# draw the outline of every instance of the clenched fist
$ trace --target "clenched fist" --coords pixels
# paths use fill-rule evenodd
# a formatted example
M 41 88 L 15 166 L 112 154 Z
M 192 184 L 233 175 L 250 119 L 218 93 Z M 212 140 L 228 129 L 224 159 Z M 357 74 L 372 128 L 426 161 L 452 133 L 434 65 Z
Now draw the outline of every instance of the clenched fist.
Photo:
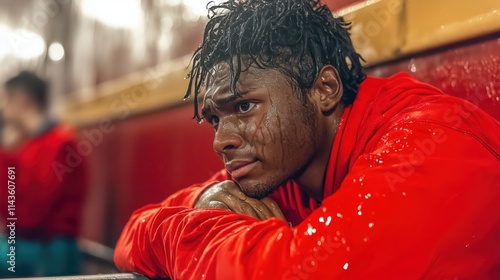
M 194 208 L 217 208 L 229 210 L 237 213 L 244 214 L 263 220 L 273 217 L 276 217 L 285 221 L 286 220 L 282 212 L 274 200 L 268 197 L 261 199 L 257 199 L 246 196 L 240 189 L 238 185 L 232 181 L 228 180 L 213 185 L 205 190 L 200 196 L 195 204 Z

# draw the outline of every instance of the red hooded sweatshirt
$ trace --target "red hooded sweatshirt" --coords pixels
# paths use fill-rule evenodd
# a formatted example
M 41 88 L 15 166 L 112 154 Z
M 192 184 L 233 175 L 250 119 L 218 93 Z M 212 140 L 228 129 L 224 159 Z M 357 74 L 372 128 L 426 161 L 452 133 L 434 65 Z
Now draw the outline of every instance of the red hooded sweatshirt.
M 318 205 L 306 196 L 294 182 L 288 182 L 271 195 L 278 203 L 292 226 L 276 218 L 260 221 L 254 218 L 224 210 L 192 209 L 196 199 L 205 188 L 217 182 L 230 179 L 227 171 L 221 171 L 205 183 L 195 185 L 180 191 L 159 204 L 145 206 L 133 213 L 116 246 L 115 261 L 120 270 L 138 272 L 151 277 L 169 277 L 173 279 L 500 279 L 500 126 L 497 121 L 470 103 L 444 94 L 434 87 L 416 81 L 406 74 L 398 74 L 388 79 L 368 78 L 361 84 L 356 101 L 345 109 L 331 151 L 324 182 L 324 200 Z

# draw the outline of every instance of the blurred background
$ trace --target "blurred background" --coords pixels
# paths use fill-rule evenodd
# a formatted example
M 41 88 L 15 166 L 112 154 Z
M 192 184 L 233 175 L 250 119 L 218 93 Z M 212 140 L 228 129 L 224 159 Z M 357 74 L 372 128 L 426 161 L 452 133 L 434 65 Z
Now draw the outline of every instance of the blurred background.
M 133 210 L 148 203 L 156 203 L 181 188 L 206 179 L 223 166 L 211 149 L 213 132 L 210 126 L 197 124 L 192 118 L 192 100 L 182 100 L 187 84 L 184 79 L 191 54 L 199 44 L 206 20 L 206 0 L 1 0 L 0 7 L 0 79 L 2 83 L 22 70 L 34 71 L 50 83 L 49 113 L 76 128 L 80 135 L 78 144 L 85 143 L 88 148 L 84 155 L 89 167 L 89 182 L 83 212 L 83 223 L 78 245 L 85 253 L 82 274 L 110 273 L 116 271 L 112 262 L 112 251 L 122 228 Z M 453 95 L 468 99 L 500 120 L 500 2 L 496 0 L 471 1 L 421 0 L 326 0 L 335 14 L 353 22 L 352 36 L 355 46 L 365 59 L 368 74 L 378 76 L 388 76 L 400 71 L 404 71 Z

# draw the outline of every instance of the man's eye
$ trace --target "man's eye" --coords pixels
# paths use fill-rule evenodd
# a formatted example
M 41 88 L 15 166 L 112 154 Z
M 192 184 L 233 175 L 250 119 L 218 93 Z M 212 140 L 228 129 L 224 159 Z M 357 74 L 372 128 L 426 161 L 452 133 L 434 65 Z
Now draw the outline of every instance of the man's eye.
M 245 101 L 238 104 L 238 109 L 239 113 L 245 113 L 251 110 L 256 104 L 255 102 L 254 102 Z
M 219 118 L 216 116 L 212 116 L 214 117 L 210 118 L 210 122 L 214 128 L 215 127 L 219 124 Z

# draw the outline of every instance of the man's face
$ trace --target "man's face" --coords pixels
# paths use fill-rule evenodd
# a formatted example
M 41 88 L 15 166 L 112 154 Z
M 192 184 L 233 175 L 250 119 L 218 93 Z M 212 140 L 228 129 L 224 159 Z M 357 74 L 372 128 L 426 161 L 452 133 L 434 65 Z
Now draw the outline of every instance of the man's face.
M 227 64 L 219 64 L 215 68 L 207 88 L 202 110 L 204 118 L 214 126 L 215 132 L 213 147 L 225 164 L 226 168 L 237 182 L 244 193 L 249 196 L 259 198 L 266 196 L 272 192 L 282 183 L 299 175 L 312 159 L 318 145 L 315 135 L 317 119 L 315 107 L 311 102 L 303 102 L 296 96 L 301 93 L 295 92 L 286 76 L 273 69 L 260 69 L 253 66 L 242 72 L 236 87 L 240 97 L 231 92 L 229 69 Z

